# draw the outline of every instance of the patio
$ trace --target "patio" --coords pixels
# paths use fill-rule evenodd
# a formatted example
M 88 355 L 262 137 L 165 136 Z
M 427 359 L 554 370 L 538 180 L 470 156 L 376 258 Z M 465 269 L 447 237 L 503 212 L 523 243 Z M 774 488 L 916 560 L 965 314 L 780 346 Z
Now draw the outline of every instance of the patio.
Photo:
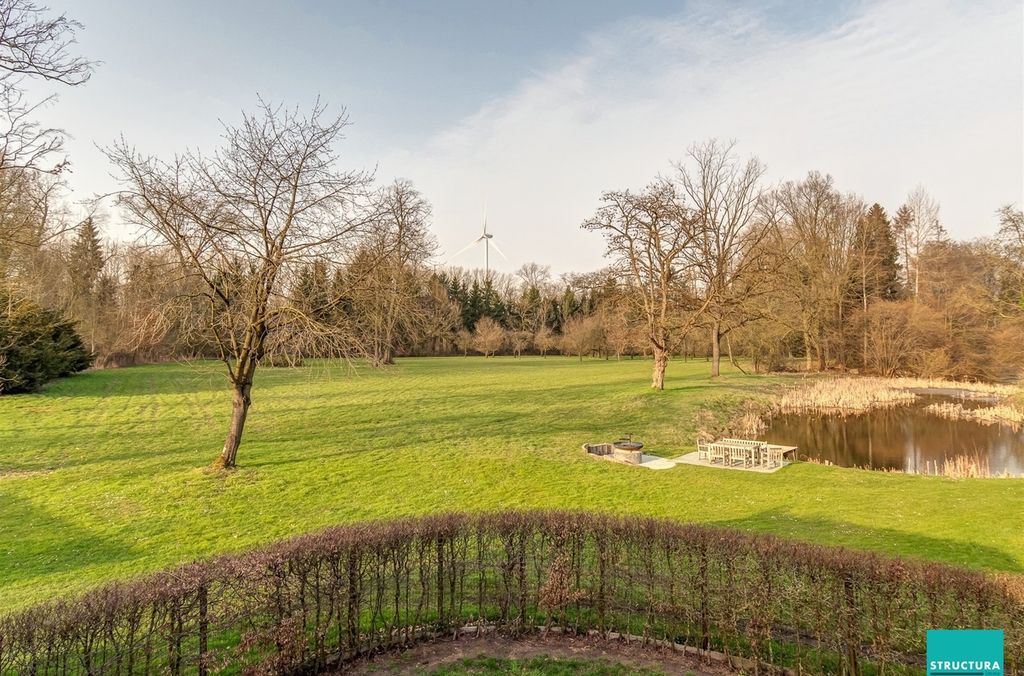
M 725 438 L 710 442 L 698 440 L 698 450 L 672 459 L 675 463 L 702 466 L 706 466 L 761 473 L 773 473 L 790 464 L 790 457 L 795 455 L 797 447 L 772 444 L 763 441 L 729 438 Z

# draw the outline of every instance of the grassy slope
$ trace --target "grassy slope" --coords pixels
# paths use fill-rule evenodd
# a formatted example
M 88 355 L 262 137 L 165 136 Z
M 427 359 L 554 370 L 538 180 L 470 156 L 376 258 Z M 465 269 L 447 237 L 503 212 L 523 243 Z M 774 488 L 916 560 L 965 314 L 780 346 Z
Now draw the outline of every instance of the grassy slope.
M 769 476 L 685 466 L 654 472 L 591 459 L 578 446 L 633 432 L 655 452 L 669 456 L 692 448 L 694 416 L 703 407 L 725 410 L 767 383 L 765 379 L 732 374 L 712 385 L 704 363 L 672 363 L 665 392 L 647 390 L 649 362 L 553 358 L 409 359 L 386 371 L 349 372 L 320 365 L 301 370 L 267 369 L 259 374 L 239 470 L 226 475 L 203 469 L 219 453 L 229 402 L 222 373 L 216 365 L 162 365 L 84 374 L 51 386 L 45 393 L 0 399 L 0 611 L 116 577 L 130 575 L 351 520 L 439 511 L 529 507 L 568 507 L 674 517 L 997 570 L 1024 570 L 1024 482 L 1005 480 L 956 481 L 799 464 Z

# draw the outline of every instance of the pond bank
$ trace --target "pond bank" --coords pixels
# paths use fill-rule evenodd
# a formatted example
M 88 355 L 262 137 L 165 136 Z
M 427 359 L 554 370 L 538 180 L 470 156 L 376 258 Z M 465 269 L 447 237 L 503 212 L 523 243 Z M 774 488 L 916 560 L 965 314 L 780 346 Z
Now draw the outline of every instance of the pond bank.
M 765 436 L 769 442 L 798 444 L 803 459 L 841 466 L 949 476 L 954 478 L 1024 476 L 1024 411 L 1012 404 L 1021 391 L 1013 386 L 906 379 L 836 378 L 816 381 L 786 390 L 766 416 L 769 420 Z

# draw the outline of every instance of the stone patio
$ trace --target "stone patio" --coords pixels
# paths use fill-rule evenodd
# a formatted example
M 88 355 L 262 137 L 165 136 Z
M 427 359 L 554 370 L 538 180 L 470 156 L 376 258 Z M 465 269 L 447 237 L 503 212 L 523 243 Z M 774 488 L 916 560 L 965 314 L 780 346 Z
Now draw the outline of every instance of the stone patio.
M 721 469 L 742 471 L 766 474 L 774 473 L 793 463 L 789 460 L 783 460 L 781 465 L 771 467 L 755 466 L 746 466 L 717 463 L 711 463 L 706 460 L 699 459 L 699 451 L 694 451 L 671 459 L 672 464 L 681 464 Z

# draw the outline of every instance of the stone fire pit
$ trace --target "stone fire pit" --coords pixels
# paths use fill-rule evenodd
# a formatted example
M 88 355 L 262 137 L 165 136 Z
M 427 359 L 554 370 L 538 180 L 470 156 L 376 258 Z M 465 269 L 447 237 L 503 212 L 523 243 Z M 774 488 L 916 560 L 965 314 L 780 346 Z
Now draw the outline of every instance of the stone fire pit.
M 628 464 L 638 465 L 642 463 L 643 457 L 642 451 L 643 443 L 639 441 L 635 441 L 630 438 L 625 438 L 612 443 L 592 444 L 584 444 L 583 449 L 590 454 L 600 456 Z

